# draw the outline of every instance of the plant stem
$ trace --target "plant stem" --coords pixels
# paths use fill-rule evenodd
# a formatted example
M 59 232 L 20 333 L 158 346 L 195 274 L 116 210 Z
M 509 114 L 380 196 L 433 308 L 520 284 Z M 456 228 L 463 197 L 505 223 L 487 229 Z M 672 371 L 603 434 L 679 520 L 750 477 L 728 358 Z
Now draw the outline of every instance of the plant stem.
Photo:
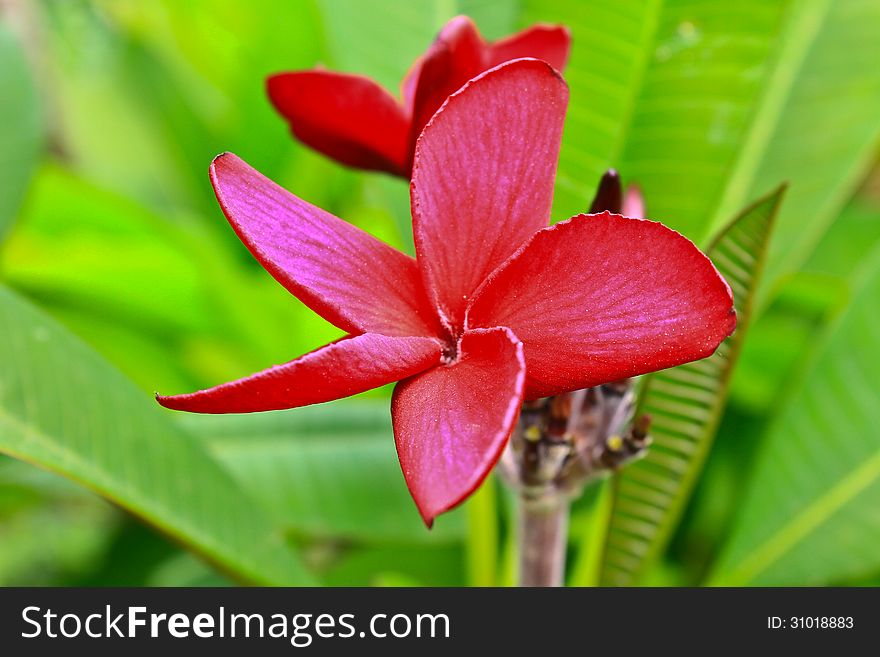
M 553 494 L 534 499 L 528 499 L 521 495 L 519 499 L 519 545 L 520 561 L 519 582 L 522 587 L 551 587 L 562 586 L 565 566 L 569 509 L 570 502 L 564 495 Z

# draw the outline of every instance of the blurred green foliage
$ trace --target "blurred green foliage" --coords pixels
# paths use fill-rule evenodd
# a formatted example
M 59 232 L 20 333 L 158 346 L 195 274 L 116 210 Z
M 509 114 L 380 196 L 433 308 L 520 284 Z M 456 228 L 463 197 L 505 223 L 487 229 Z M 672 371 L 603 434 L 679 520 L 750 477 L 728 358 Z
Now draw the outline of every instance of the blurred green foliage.
M 14 219 L 39 156 L 42 138 L 42 119 L 40 105 L 34 83 L 32 79 L 18 38 L 0 23 L 0 87 L 3 91 L 3 101 L 0 105 L 0 168 L 4 173 L 0 187 L 0 239 L 4 236 L 8 227 Z
M 586 209 L 601 171 L 612 165 L 646 192 L 648 213 L 705 246 L 738 211 L 787 180 L 790 184 L 773 236 L 755 315 L 731 381 L 729 397 L 705 468 L 695 467 L 693 493 L 681 501 L 681 520 L 668 526 L 670 544 L 646 570 L 641 583 L 875 584 L 880 576 L 880 503 L 879 330 L 880 176 L 876 167 L 880 129 L 880 4 L 872 0 L 788 0 L 777 2 L 704 3 L 685 0 L 624 0 L 612 3 L 571 0 L 249 0 L 8 0 L 0 15 L 0 449 L 0 458 L 0 584 L 177 585 L 246 582 L 394 585 L 510 584 L 513 559 L 510 500 L 492 482 L 463 509 L 440 519 L 432 533 L 422 528 L 395 459 L 385 389 L 326 406 L 254 416 L 178 418 L 153 405 L 151 392 L 182 392 L 243 375 L 310 350 L 340 335 L 294 299 L 255 264 L 224 221 L 206 179 L 211 157 L 230 149 L 298 195 L 404 249 L 411 249 L 407 185 L 386 176 L 349 171 L 294 143 L 264 96 L 266 74 L 316 65 L 371 75 L 392 90 L 444 21 L 460 12 L 472 15 L 486 36 L 495 39 L 536 21 L 564 22 L 573 30 L 573 54 L 566 76 L 572 90 L 553 213 L 556 220 Z M 609 521 L 608 491 L 595 487 L 574 504 L 571 539 L 572 582 L 589 581 L 603 556 L 586 548 L 602 538 Z

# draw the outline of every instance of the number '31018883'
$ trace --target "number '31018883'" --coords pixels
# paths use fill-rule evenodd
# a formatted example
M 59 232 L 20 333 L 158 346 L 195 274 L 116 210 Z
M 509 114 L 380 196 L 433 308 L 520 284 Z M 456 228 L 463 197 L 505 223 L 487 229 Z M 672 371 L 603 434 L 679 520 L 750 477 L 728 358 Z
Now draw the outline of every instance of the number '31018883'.
M 767 627 L 770 629 L 850 629 L 854 627 L 854 619 L 850 616 L 843 617 L 809 616 L 793 616 L 788 618 L 784 618 L 776 616 L 769 616 L 767 619 Z

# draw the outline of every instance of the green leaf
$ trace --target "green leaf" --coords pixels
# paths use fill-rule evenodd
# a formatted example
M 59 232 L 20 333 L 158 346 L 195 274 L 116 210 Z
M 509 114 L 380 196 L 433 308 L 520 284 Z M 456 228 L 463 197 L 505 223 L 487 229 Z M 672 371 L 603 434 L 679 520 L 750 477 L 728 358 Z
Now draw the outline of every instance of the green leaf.
M 145 585 L 152 587 L 230 587 L 230 582 L 215 571 L 207 568 L 205 564 L 186 553 L 179 553 L 169 558 L 151 573 Z
M 445 5 L 455 6 L 455 2 L 449 3 L 436 0 L 402 3 L 396 0 L 377 0 L 367 3 L 356 0 L 318 0 L 333 68 L 343 71 L 368 75 L 396 95 L 401 80 L 415 59 L 428 47 L 447 16 L 443 10 Z
M 94 504 L 71 504 L 44 502 L 41 506 L 26 513 L 20 513 L 2 517 L 3 539 L 0 543 L 0 586 L 63 586 L 85 573 L 102 557 L 107 548 L 108 538 L 112 531 L 115 515 L 105 502 L 101 507 Z
M 43 59 L 46 77 L 52 82 L 46 86 L 47 98 L 57 118 L 53 136 L 60 151 L 93 180 L 131 196 L 147 199 L 157 207 L 166 208 L 178 202 L 192 206 L 199 191 L 185 186 L 189 178 L 177 165 L 181 153 L 170 147 L 162 126 L 157 125 L 151 113 L 153 98 L 141 89 L 132 94 L 141 76 L 130 56 L 135 54 L 124 32 L 113 28 L 95 3 L 75 2 L 34 2 L 35 17 L 46 25 Z
M 203 445 L 233 473 L 240 485 L 271 511 L 276 520 L 293 533 L 337 537 L 370 542 L 401 542 L 458 541 L 464 537 L 464 520 L 460 511 L 440 516 L 432 530 L 426 529 L 407 490 L 395 450 L 388 403 L 350 400 L 286 411 L 244 415 L 182 415 L 180 419 L 188 429 L 202 438 Z
M 120 514 L 105 501 L 62 478 L 0 454 L 0 525 L 2 532 L 0 543 L 0 586 L 29 585 L 68 585 L 90 569 L 106 552 Z
M 723 196 L 715 211 L 715 224 L 749 199 L 765 194 L 784 179 L 792 183 L 771 244 L 764 288 L 760 292 L 760 306 L 782 277 L 796 270 L 804 262 L 851 195 L 874 158 L 880 137 L 880 6 L 871 0 L 798 0 L 787 13 L 786 28 L 778 45 L 772 74 L 766 80 L 762 96 L 740 148 Z
M 867 201 L 856 198 L 843 209 L 822 239 L 821 245 L 804 265 L 801 271 L 838 280 L 847 284 L 852 281 L 858 266 L 869 256 L 873 246 L 880 242 L 880 221 L 878 217 L 880 207 Z
M 518 19 L 522 12 L 521 0 L 458 0 L 452 3 L 447 0 L 443 3 L 447 7 L 445 11 L 446 19 L 452 18 L 455 13 L 469 16 L 474 20 L 484 37 L 489 40 L 496 40 L 508 36 L 516 31 Z M 453 10 L 452 5 L 457 5 Z
M 112 86 L 116 93 L 133 99 L 146 115 L 143 125 L 150 125 L 187 185 L 212 211 L 216 204 L 205 174 L 211 158 L 223 149 L 239 153 L 272 179 L 278 180 L 286 165 L 301 160 L 305 150 L 295 148 L 287 127 L 266 97 L 265 77 L 279 71 L 311 67 L 323 59 L 324 47 L 318 13 L 313 0 L 283 3 L 272 0 L 253 0 L 245 4 L 235 0 L 212 0 L 209 12 L 204 2 L 181 2 L 174 0 L 157 0 L 151 3 L 111 0 L 100 0 L 102 15 L 111 21 L 128 70 L 137 72 Z M 321 196 L 302 186 L 302 177 L 295 177 L 298 193 L 324 208 Z
M 880 7 L 874 0 L 797 0 L 793 2 L 746 1 L 722 5 L 681 0 L 627 0 L 611 3 L 526 1 L 522 24 L 546 19 L 569 24 L 573 33 L 573 54 L 566 76 L 572 92 L 560 162 L 554 218 L 561 219 L 586 209 L 600 175 L 610 165 L 643 187 L 649 215 L 703 243 L 737 209 L 787 180 L 792 184 L 768 261 L 766 283 L 772 284 L 801 264 L 862 176 L 880 138 Z
M 616 479 L 611 476 L 597 483 L 598 491 L 592 505 L 584 514 L 580 531 L 576 531 L 575 516 L 572 517 L 570 541 L 579 544 L 577 558 L 572 565 L 568 582 L 570 586 L 579 587 L 596 586 L 600 581 L 605 544 L 610 526 L 611 514 L 614 508 L 614 495 Z
M 724 5 L 678 0 L 627 0 L 611 3 L 568 1 L 552 3 L 526 0 L 522 24 L 543 20 L 565 23 L 573 30 L 572 59 L 565 73 L 571 92 L 558 176 L 554 214 L 558 220 L 586 210 L 602 172 L 613 165 L 629 181 L 639 182 L 645 193 L 649 214 L 697 240 L 709 234 L 706 219 L 715 208 L 768 69 L 767 62 L 778 34 L 783 3 L 749 0 Z
M 42 130 L 41 113 L 37 94 L 23 53 L 15 37 L 4 25 L 0 24 L 0 123 L 0 211 L 0 239 L 11 224 L 17 213 L 41 150 L 42 142 Z
M 462 552 L 459 546 L 441 545 L 430 545 L 414 550 L 408 547 L 382 546 L 355 549 L 342 557 L 339 562 L 332 565 L 324 575 L 323 582 L 329 586 L 466 586 L 461 576 L 464 569 Z
M 647 413 L 652 417 L 651 434 L 653 442 L 644 458 L 626 467 L 616 478 L 610 522 L 602 561 L 600 581 L 607 585 L 625 585 L 637 582 L 663 551 L 680 518 L 707 457 L 726 401 L 729 380 L 749 324 L 755 291 L 760 280 L 769 240 L 784 190 L 780 188 L 741 213 L 713 243 L 707 252 L 732 288 L 739 327 L 709 358 L 653 374 L 647 377 L 640 396 L 638 413 Z
M 496 585 L 496 578 L 499 566 L 499 509 L 497 485 L 494 477 L 490 477 L 470 496 L 464 506 L 467 516 L 467 530 L 465 542 L 465 551 L 467 566 L 467 577 L 468 585 L 486 587 Z
M 31 196 L 19 227 L 4 246 L 2 265 L 4 280 L 34 296 L 55 297 L 67 304 L 107 314 L 116 322 L 123 324 L 137 323 L 141 330 L 160 330 L 165 334 L 208 329 L 212 323 L 211 307 L 204 298 L 198 262 L 193 262 L 185 230 L 170 224 L 131 200 L 106 191 L 53 163 L 40 168 L 32 187 Z
M 55 165 L 45 165 L 37 172 L 22 219 L 0 253 L 0 273 L 10 286 L 26 294 L 104 355 L 148 391 L 186 391 L 252 372 L 311 350 L 338 337 L 339 333 L 288 293 L 262 269 L 251 264 L 253 259 L 239 242 L 229 249 L 213 232 L 192 219 L 180 217 L 174 225 L 135 202 L 102 189 Z M 217 221 L 225 224 L 218 208 Z M 290 325 L 299 327 L 292 335 Z M 258 314 L 264 321 L 252 321 Z
M 161 530 L 239 580 L 267 584 L 302 584 L 310 580 L 280 534 L 262 511 L 191 437 L 180 431 L 148 397 L 82 343 L 9 290 L 0 287 L 0 433 L 0 451 L 78 481 Z
M 65 155 L 89 178 L 163 212 L 170 208 L 202 209 L 214 213 L 216 206 L 206 172 L 212 157 L 225 149 L 237 152 L 275 180 L 290 162 L 299 160 L 285 125 L 265 96 L 265 76 L 280 69 L 309 67 L 321 59 L 322 47 L 317 12 L 308 0 L 292 3 L 256 0 L 244 4 L 235 0 L 213 0 L 208 11 L 204 2 L 96 0 L 92 2 L 39 3 L 37 17 L 47 25 L 44 58 L 46 73 L 53 83 L 45 89 L 58 114 L 57 137 Z M 234 240 L 222 221 L 208 224 Z
M 443 24 L 457 14 L 467 14 L 473 17 L 485 38 L 494 39 L 506 36 L 513 31 L 515 19 L 519 11 L 517 3 L 510 0 L 424 0 L 420 2 L 401 2 L 397 0 L 374 0 L 368 3 L 357 0 L 317 0 L 325 26 L 328 49 L 334 68 L 346 71 L 368 75 L 396 95 L 403 77 L 417 58 L 428 48 Z
M 740 512 L 710 582 L 727 585 L 823 585 L 865 577 L 880 570 L 880 526 L 876 519 L 880 504 L 880 407 L 876 402 L 880 384 L 880 332 L 877 322 L 880 293 L 880 250 L 875 248 L 855 283 L 851 301 L 826 334 L 815 357 L 790 384 L 790 393 L 765 437 L 755 468 L 741 501 Z

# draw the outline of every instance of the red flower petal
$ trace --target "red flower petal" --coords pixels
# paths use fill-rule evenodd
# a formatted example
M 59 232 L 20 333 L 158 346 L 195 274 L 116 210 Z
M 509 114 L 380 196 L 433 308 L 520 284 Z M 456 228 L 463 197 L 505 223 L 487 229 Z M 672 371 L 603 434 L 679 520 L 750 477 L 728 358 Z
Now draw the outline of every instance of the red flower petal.
M 522 400 L 524 369 L 521 342 L 508 330 L 501 327 L 490 330 L 466 332 L 460 343 L 460 359 L 452 365 L 442 365 L 398 384 L 392 400 L 392 413 L 397 450 L 407 485 L 426 524 L 430 526 L 437 515 L 457 505 L 476 489 L 498 460 L 517 419 Z
M 565 82 L 546 62 L 524 59 L 506 63 L 479 76 L 453 95 L 425 128 L 417 144 L 412 183 L 412 209 L 416 252 L 426 285 L 439 308 L 453 326 L 461 326 L 467 301 L 483 280 L 549 219 L 555 172 L 568 93 Z
M 211 166 L 211 179 L 223 211 L 239 237 L 262 265 L 289 291 L 320 315 L 342 329 L 352 333 L 371 332 L 393 335 L 437 335 L 436 316 L 425 296 L 415 260 L 377 240 L 363 231 L 296 197 L 268 179 L 234 155 L 227 153 L 216 158 Z
M 243 413 L 285 409 L 329 401 L 352 395 L 411 376 L 440 362 L 441 344 L 432 338 L 414 337 L 391 337 L 374 334 L 364 334 L 335 342 L 288 363 L 276 366 L 242 379 L 197 392 L 174 396 L 157 396 L 158 402 L 167 408 L 198 413 Z
M 489 50 L 488 65 L 494 66 L 513 59 L 525 57 L 530 57 L 546 61 L 558 71 L 563 71 L 566 65 L 570 51 L 571 37 L 570 31 L 565 26 L 545 25 L 539 24 L 514 35 L 507 37 L 492 44 Z
M 410 151 L 409 117 L 394 97 L 372 80 L 361 76 L 317 70 L 276 74 L 267 80 L 267 90 L 272 103 L 287 120 L 294 135 L 307 145 L 344 164 L 365 169 L 380 170 L 403 176 L 408 176 Z
M 468 16 L 458 16 L 448 21 L 425 54 L 413 65 L 401 85 L 404 104 L 412 117 L 411 139 L 414 144 L 423 128 L 447 98 L 472 78 L 486 70 L 514 59 L 533 58 L 546 61 L 559 71 L 564 70 L 570 47 L 570 32 L 563 26 L 538 25 L 490 44 L 483 39 L 473 21 Z
M 459 89 L 469 80 L 491 67 L 486 62 L 486 45 L 473 21 L 467 16 L 457 16 L 446 23 L 428 50 L 413 66 L 401 85 L 404 102 L 410 113 L 412 126 L 410 136 L 411 148 L 423 128 L 448 97 Z
M 476 297 L 468 314 L 469 327 L 507 326 L 523 341 L 527 367 L 526 398 L 530 399 L 586 387 L 665 368 L 706 357 L 734 330 L 736 322 L 730 289 L 706 256 L 684 237 L 658 223 L 607 214 L 581 215 L 536 233 L 535 237 L 495 273 Z

